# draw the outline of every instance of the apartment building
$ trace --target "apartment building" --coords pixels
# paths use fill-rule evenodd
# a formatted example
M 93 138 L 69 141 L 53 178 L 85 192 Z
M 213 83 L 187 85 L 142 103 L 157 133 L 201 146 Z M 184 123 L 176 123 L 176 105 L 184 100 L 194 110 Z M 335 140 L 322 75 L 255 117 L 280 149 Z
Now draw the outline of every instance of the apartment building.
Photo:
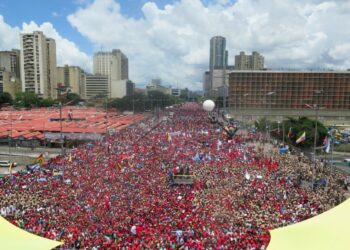
M 20 58 L 21 70 L 20 76 L 21 74 L 22 91 L 30 91 L 36 93 L 45 98 L 51 97 L 55 98 L 57 95 L 55 88 L 57 87 L 56 72 L 56 49 L 55 40 L 50 38 L 46 38 L 44 34 L 40 31 L 34 31 L 36 32 L 25 34 L 21 34 L 20 37 L 21 54 Z
M 245 52 L 240 52 L 240 54 L 235 56 L 235 65 L 234 69 L 237 70 L 260 70 L 264 69 L 264 57 L 257 52 L 255 51 L 251 54 L 253 55 L 246 55 Z

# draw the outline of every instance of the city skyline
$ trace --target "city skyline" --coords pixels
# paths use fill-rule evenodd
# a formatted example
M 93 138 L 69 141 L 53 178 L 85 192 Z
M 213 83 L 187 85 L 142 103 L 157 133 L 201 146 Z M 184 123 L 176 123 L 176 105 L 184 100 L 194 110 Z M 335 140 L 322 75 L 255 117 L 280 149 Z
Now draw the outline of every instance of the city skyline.
M 196 0 L 166 1 L 157 1 L 75 0 L 62 2 L 55 0 L 48 2 L 36 0 L 32 1 L 14 1 L 4 0 L 0 5 L 0 50 L 20 49 L 19 34 L 39 30 L 44 32 L 45 36 L 55 39 L 57 50 L 57 65 L 62 66 L 66 64 L 79 66 L 92 73 L 92 57 L 95 52 L 121 49 L 129 59 L 130 78 L 138 84 L 144 86 L 153 78 L 161 78 L 166 85 L 188 87 L 193 90 L 201 89 L 203 72 L 209 68 L 209 39 L 214 36 L 222 36 L 226 38 L 226 48 L 229 53 L 229 64 L 234 64 L 234 56 L 241 51 L 247 52 L 258 51 L 264 55 L 267 68 L 318 69 L 328 68 L 344 70 L 350 68 L 350 61 L 347 56 L 350 52 L 349 30 L 336 28 L 340 22 L 345 28 L 350 21 L 350 2 L 342 1 L 323 1 L 317 0 L 276 2 L 271 0 L 261 1 L 246 0 L 236 1 L 223 0 L 203 1 Z

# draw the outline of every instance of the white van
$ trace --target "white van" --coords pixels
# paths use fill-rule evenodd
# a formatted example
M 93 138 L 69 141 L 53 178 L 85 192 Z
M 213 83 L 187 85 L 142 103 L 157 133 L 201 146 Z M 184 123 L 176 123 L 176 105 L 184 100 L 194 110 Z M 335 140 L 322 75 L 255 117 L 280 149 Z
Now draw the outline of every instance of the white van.
M 5 160 L 6 161 L 2 160 L 0 162 L 0 167 L 10 167 L 10 165 L 12 162 Z M 14 167 L 18 166 L 17 165 L 16 161 L 15 163 L 14 161 Z

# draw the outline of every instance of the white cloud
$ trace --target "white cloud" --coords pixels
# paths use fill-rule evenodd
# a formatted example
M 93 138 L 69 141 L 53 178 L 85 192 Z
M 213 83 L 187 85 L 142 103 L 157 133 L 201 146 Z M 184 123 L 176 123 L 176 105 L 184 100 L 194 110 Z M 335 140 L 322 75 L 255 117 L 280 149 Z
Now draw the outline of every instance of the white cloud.
M 14 48 L 20 49 L 20 33 L 29 33 L 37 30 L 42 31 L 48 37 L 55 39 L 56 43 L 57 59 L 57 65 L 64 65 L 66 64 L 79 66 L 88 71 L 91 71 L 92 64 L 91 59 L 87 54 L 79 50 L 76 44 L 60 35 L 51 23 L 46 22 L 40 25 L 39 25 L 32 21 L 29 23 L 23 23 L 22 29 L 16 27 L 12 27 L 6 23 L 2 16 L 0 14 L 0 50 L 10 50 Z
M 287 0 L 283 1 L 271 0 L 240 0 L 236 1 L 222 0 L 212 0 L 205 6 L 201 0 L 179 0 L 160 9 L 155 2 L 146 2 L 142 9 L 144 17 L 138 19 L 129 18 L 122 14 L 119 3 L 114 0 L 96 0 L 68 16 L 68 21 L 84 36 L 92 42 L 96 51 L 102 46 L 106 51 L 118 47 L 128 56 L 130 64 L 130 77 L 137 82 L 147 82 L 153 77 L 161 77 L 164 82 L 194 89 L 201 88 L 200 84 L 204 70 L 208 68 L 209 60 L 209 41 L 212 36 L 219 35 L 226 37 L 230 64 L 234 64 L 234 55 L 242 50 L 249 52 L 258 51 L 264 55 L 267 66 L 275 68 L 288 67 L 300 68 L 327 67 L 343 68 L 347 67 L 347 59 L 342 52 L 348 51 L 348 45 L 344 45 L 350 37 L 350 1 L 334 1 L 308 0 L 303 1 Z
M 11 27 L 10 25 L 6 24 L 4 19 L 2 15 L 0 15 L 0 50 L 10 50 L 13 48 L 19 48 L 19 43 L 20 37 L 19 39 L 20 29 L 17 27 Z
M 81 67 L 86 70 L 91 71 L 91 58 L 85 53 L 79 50 L 76 44 L 71 41 L 67 39 L 62 37 L 53 26 L 50 22 L 46 22 L 39 25 L 32 21 L 29 23 L 23 23 L 22 32 L 26 33 L 30 33 L 38 30 L 44 32 L 45 36 L 55 39 L 56 45 L 57 65 L 61 66 L 66 64 L 71 65 L 76 65 Z
M 266 67 L 275 68 L 328 68 L 345 69 L 350 67 L 348 56 L 350 52 L 349 38 L 350 34 L 350 1 L 294 0 L 279 1 L 275 0 L 213 0 L 209 1 L 191 0 L 179 0 L 160 8 L 155 2 L 145 2 L 142 8 L 143 18 L 130 18 L 122 14 L 120 6 L 116 0 L 76 0 L 79 8 L 67 18 L 70 24 L 92 43 L 96 51 L 100 49 L 108 50 L 119 48 L 128 56 L 130 65 L 130 78 L 138 83 L 147 83 L 151 78 L 160 77 L 167 84 L 194 89 L 201 88 L 202 73 L 209 67 L 209 41 L 212 36 L 219 35 L 226 37 L 230 64 L 234 64 L 234 55 L 243 50 L 247 52 L 258 51 L 265 56 Z M 78 65 L 86 69 L 91 69 L 91 57 L 81 51 L 75 43 L 61 36 L 51 23 L 38 24 L 34 22 L 24 23 L 22 28 L 9 26 L 0 14 L 0 49 L 5 50 L 19 47 L 19 33 L 25 31 L 42 30 L 47 36 L 56 39 L 58 65 L 69 64 Z

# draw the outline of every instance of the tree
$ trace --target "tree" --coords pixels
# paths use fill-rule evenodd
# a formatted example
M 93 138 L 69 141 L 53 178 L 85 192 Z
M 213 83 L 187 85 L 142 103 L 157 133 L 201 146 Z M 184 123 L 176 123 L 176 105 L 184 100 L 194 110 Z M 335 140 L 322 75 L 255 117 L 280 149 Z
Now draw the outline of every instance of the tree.
M 1 93 L 0 94 L 0 104 L 11 103 L 12 103 L 12 96 L 7 92 L 3 92 Z
M 77 93 L 68 92 L 63 99 L 63 103 L 71 105 L 75 105 L 79 103 L 79 102 L 83 100 L 82 99 Z
M 55 101 L 51 98 L 46 98 L 48 99 L 41 99 L 40 102 L 41 100 L 40 105 L 42 107 L 49 107 L 53 106 L 54 102 Z
M 274 122 L 270 124 L 269 130 L 275 131 L 270 134 L 281 140 L 283 139 L 283 132 L 282 130 L 284 126 L 285 142 L 291 145 L 297 146 L 301 148 L 311 148 L 314 146 L 315 130 L 316 121 L 312 119 L 305 117 L 298 118 L 298 119 L 289 117 L 288 120 L 283 121 L 284 125 L 282 124 L 279 125 L 281 133 L 276 133 L 278 125 L 278 123 Z M 316 132 L 317 139 L 316 146 L 322 145 L 324 137 L 327 135 L 327 129 L 322 123 L 318 121 L 317 124 L 317 134 Z M 264 123 L 266 123 L 266 119 L 261 119 L 255 124 L 259 131 L 264 131 Z M 305 132 L 306 134 L 306 140 L 300 144 L 296 144 L 296 140 Z M 291 127 L 292 133 L 288 138 L 288 132 Z
M 129 110 L 133 110 L 136 112 L 143 112 L 146 110 L 153 110 L 157 107 L 162 108 L 173 105 L 177 99 L 169 94 L 165 94 L 159 91 L 149 91 L 147 95 L 140 93 L 135 93 L 127 95 L 122 98 L 117 98 L 112 100 L 111 105 L 121 111 Z
M 18 92 L 20 93 L 16 93 L 14 104 L 16 106 L 24 107 L 28 108 L 36 106 L 39 106 L 40 101 L 37 95 L 33 92 Z

